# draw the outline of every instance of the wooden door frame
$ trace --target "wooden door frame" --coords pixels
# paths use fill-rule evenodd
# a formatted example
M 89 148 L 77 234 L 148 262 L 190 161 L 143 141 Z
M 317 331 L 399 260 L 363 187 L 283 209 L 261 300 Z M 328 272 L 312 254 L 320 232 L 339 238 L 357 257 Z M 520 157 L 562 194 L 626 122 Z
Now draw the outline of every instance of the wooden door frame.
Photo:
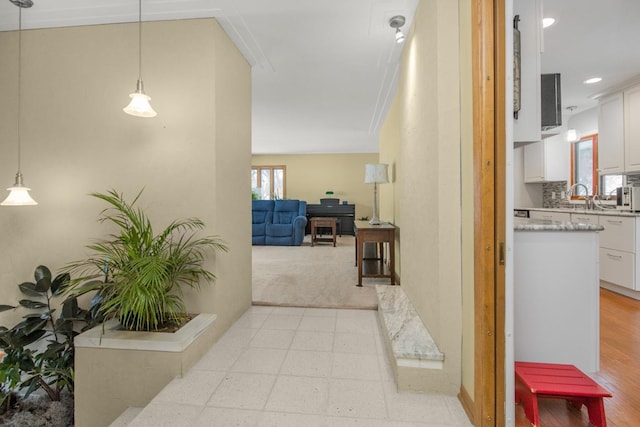
M 473 421 L 475 426 L 505 426 L 505 372 L 504 368 L 505 348 L 504 325 L 505 303 L 504 295 L 505 291 L 504 248 L 505 236 L 505 173 L 506 169 L 505 92 L 505 0 L 472 0 L 472 59 L 473 77 L 474 199 L 474 345 L 474 408 Z

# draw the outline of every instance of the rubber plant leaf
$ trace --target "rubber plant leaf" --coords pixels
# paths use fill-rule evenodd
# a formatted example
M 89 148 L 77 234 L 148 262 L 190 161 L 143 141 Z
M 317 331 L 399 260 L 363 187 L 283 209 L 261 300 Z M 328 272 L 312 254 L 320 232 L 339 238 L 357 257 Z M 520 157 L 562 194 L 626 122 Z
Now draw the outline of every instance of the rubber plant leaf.
M 43 329 L 40 329 L 28 335 L 22 337 L 20 341 L 21 341 L 22 346 L 26 346 L 40 339 L 47 331 Z
M 16 308 L 15 306 L 7 305 L 0 305 L 0 312 L 2 312 L 14 309 Z
M 36 287 L 35 283 L 27 282 L 25 282 L 18 285 L 22 293 L 28 296 L 33 296 L 40 297 L 42 296 L 42 292 L 36 291 L 35 287 Z
M 37 281 L 35 286 L 35 290 L 43 293 L 48 291 L 51 287 L 52 282 L 50 277 L 43 277 Z
M 47 304 L 42 302 L 24 299 L 19 301 L 19 304 L 24 307 L 34 309 L 46 308 Z
M 51 284 L 51 291 L 53 295 L 58 295 L 64 292 L 66 286 L 70 280 L 70 273 L 64 273 L 55 277 Z
M 39 265 L 39 266 L 35 268 L 34 275 L 35 280 L 36 282 L 44 278 L 48 278 L 50 281 L 52 278 L 52 274 L 48 267 L 41 265 Z

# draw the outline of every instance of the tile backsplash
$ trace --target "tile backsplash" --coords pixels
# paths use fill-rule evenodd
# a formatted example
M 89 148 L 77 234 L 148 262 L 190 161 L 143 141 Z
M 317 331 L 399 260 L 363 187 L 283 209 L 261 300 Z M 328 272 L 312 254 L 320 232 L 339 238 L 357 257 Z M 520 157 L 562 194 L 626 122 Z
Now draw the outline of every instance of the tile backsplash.
M 567 191 L 567 181 L 556 181 L 554 182 L 546 182 L 542 184 L 543 194 L 543 208 L 555 208 L 559 207 L 562 199 L 562 194 Z M 555 198 L 553 197 L 555 194 Z

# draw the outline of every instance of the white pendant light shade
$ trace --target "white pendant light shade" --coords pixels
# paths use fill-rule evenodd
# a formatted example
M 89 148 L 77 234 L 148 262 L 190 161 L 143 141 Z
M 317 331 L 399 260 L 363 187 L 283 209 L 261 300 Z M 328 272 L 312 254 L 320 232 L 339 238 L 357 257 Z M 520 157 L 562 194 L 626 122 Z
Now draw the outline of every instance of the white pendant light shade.
M 144 85 L 142 79 L 142 26 L 141 22 L 142 6 L 142 0 L 139 0 L 138 17 L 138 67 L 139 75 L 135 92 L 130 94 L 131 101 L 129 103 L 123 110 L 127 114 L 138 117 L 149 118 L 155 117 L 157 114 L 151 106 L 149 102 L 151 98 L 144 93 Z
M 405 38 L 405 36 L 402 31 L 398 28 L 396 31 L 395 38 L 396 38 L 396 42 L 400 44 L 400 43 L 404 42 Z
M 566 138 L 568 142 L 573 142 L 577 140 L 577 134 L 576 129 L 570 128 L 572 129 L 568 129 L 567 133 Z
M 11 192 L 8 196 L 0 205 L 5 206 L 22 206 L 37 205 L 38 203 L 32 199 L 29 193 L 31 189 L 22 185 L 22 175 L 19 171 L 16 175 L 16 180 L 14 186 L 6 189 Z
M 14 185 L 6 189 L 10 192 L 6 199 L 0 203 L 1 206 L 26 206 L 39 204 L 29 196 L 30 188 L 24 186 L 21 171 L 21 134 L 20 130 L 21 124 L 21 88 L 22 84 L 21 71 L 21 58 L 22 46 L 21 35 L 22 31 L 21 27 L 22 8 L 30 8 L 33 4 L 32 0 L 10 0 L 13 4 L 19 7 L 18 43 L 18 90 L 17 113 L 17 138 L 18 166 Z
M 157 114 L 153 109 L 149 103 L 150 97 L 144 93 L 143 84 L 142 80 L 138 80 L 136 92 L 130 94 L 131 100 L 129 104 L 123 109 L 124 112 L 131 115 L 139 117 L 144 117 L 148 118 L 155 117 Z

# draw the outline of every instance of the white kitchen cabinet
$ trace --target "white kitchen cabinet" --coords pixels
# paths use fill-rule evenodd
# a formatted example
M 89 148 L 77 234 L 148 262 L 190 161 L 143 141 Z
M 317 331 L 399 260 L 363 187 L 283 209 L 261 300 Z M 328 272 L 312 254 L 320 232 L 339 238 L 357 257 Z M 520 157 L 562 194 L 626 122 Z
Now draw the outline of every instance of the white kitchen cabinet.
M 597 215 L 592 214 L 576 213 L 571 213 L 571 222 L 581 223 L 588 224 L 599 224 L 599 216 Z
M 566 212 L 541 211 L 533 210 L 529 212 L 530 218 L 557 221 L 571 222 L 571 214 Z
M 635 254 L 638 242 L 636 240 L 636 217 L 608 216 L 602 215 L 599 219 L 599 224 L 603 226 L 604 230 L 600 232 L 600 252 L 599 256 L 600 266 L 600 279 L 618 286 L 634 290 L 640 290 L 636 282 Z
M 569 148 L 561 136 L 546 139 L 533 143 L 524 146 L 524 183 L 530 183 L 568 180 L 568 170 L 570 169 Z
M 625 166 L 624 159 L 624 105 L 622 92 L 605 98 L 600 101 L 599 108 L 598 131 L 598 166 L 600 174 L 605 174 L 624 173 Z
M 624 91 L 623 95 L 624 99 L 624 135 L 625 157 L 625 172 L 640 172 L 640 85 Z
M 542 140 L 541 125 L 541 80 L 540 55 L 542 48 L 542 0 L 513 0 L 514 15 L 520 16 L 519 27 L 521 35 L 521 54 L 520 93 L 521 107 L 518 113 L 518 119 L 514 119 L 513 134 L 514 142 L 533 142 Z

